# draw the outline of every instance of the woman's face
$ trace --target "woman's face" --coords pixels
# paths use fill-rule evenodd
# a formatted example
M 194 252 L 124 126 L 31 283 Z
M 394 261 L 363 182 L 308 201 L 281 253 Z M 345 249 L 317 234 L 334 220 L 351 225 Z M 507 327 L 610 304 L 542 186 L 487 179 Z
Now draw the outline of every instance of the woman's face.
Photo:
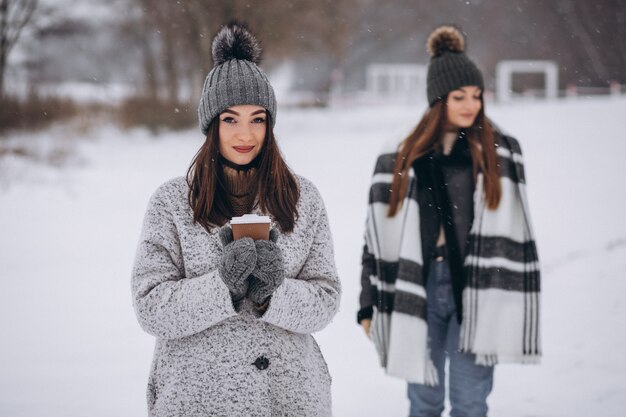
M 219 151 L 222 156 L 231 162 L 238 165 L 245 165 L 254 160 L 261 150 L 264 143 L 267 128 L 266 123 L 267 118 L 266 114 L 266 110 L 262 107 L 254 105 L 240 105 L 230 107 L 223 111 L 219 116 Z
M 482 92 L 480 88 L 475 86 L 467 86 L 451 91 L 448 95 L 446 104 L 447 112 L 447 117 L 448 127 L 453 129 L 468 128 L 472 126 L 482 106 L 481 96 Z

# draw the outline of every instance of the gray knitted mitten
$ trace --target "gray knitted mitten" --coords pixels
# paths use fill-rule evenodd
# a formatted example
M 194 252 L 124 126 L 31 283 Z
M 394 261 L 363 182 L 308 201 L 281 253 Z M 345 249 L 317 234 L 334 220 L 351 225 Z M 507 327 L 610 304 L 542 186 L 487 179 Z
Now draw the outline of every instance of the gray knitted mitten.
M 218 233 L 224 247 L 221 262 L 218 268 L 219 273 L 222 279 L 231 292 L 233 300 L 238 301 L 245 297 L 249 286 L 248 277 L 255 268 L 257 261 L 257 255 L 254 242 L 251 238 L 244 238 L 233 241 L 232 230 L 229 226 L 223 226 Z
M 270 232 L 270 241 L 260 240 L 254 241 L 257 257 L 256 262 L 256 266 L 252 272 L 248 294 L 249 299 L 257 304 L 264 304 L 275 290 L 283 282 L 285 275 L 284 265 L 281 250 L 275 243 L 278 237 L 278 233 L 274 228 Z

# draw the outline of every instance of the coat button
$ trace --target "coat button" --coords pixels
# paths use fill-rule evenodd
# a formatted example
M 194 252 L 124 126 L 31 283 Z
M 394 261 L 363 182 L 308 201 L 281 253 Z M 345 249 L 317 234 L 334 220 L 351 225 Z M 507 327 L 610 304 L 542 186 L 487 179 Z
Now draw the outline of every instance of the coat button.
M 253 364 L 260 370 L 264 370 L 268 368 L 269 364 L 269 359 L 263 356 L 261 356 L 257 358 Z

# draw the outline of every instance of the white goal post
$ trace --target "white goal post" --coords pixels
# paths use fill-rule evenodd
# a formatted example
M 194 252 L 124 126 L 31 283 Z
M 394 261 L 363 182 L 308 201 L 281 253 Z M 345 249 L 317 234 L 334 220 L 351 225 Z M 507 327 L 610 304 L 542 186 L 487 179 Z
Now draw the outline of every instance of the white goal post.
M 550 99 L 558 97 L 558 66 L 555 61 L 543 60 L 505 60 L 499 62 L 496 67 L 497 97 L 499 102 L 512 101 L 512 75 L 515 73 L 543 73 L 545 77 L 545 96 Z

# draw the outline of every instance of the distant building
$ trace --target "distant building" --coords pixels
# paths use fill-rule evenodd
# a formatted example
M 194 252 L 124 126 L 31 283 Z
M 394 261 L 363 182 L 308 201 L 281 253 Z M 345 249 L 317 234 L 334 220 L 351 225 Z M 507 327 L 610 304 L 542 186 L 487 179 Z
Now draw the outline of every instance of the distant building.
M 426 84 L 427 66 L 416 64 L 372 64 L 367 66 L 366 73 L 366 94 L 369 99 L 384 101 L 403 102 L 411 103 L 414 102 L 421 102 L 426 100 Z

